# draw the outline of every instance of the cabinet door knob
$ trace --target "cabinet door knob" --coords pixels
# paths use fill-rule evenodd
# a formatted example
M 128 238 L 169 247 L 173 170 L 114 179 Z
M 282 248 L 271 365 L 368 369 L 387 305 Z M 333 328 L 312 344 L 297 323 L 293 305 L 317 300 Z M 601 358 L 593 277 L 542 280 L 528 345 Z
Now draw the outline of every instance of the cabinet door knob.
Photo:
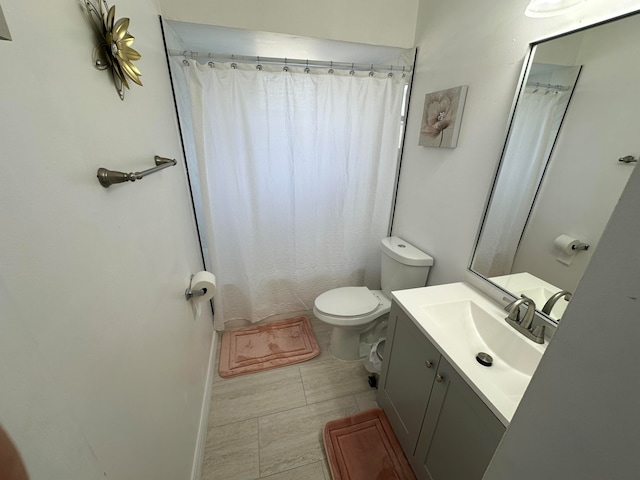
M 444 380 L 442 376 L 438 374 L 437 374 L 435 378 L 435 380 L 439 383 L 440 383 Z
M 425 363 L 426 368 L 432 368 L 433 364 L 430 361 L 426 360 Z

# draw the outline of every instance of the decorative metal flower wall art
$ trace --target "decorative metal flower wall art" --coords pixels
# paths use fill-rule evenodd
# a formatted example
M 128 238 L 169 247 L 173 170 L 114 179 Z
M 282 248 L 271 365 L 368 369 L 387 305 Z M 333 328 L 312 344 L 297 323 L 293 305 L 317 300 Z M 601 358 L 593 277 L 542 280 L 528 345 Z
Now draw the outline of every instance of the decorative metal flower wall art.
M 140 79 L 141 73 L 133 63 L 141 58 L 140 54 L 130 46 L 134 43 L 134 38 L 128 31 L 130 18 L 115 19 L 115 5 L 109 8 L 105 0 L 99 0 L 99 7 L 95 6 L 92 0 L 81 0 L 92 25 L 98 37 L 98 42 L 94 49 L 93 56 L 94 66 L 100 70 L 111 70 L 116 89 L 121 99 L 124 100 L 124 87 L 129 88 L 129 80 L 142 86 Z
M 423 116 L 420 133 L 419 145 L 424 146 L 448 148 L 456 148 L 467 90 L 468 86 L 460 86 L 449 89 L 427 94 L 425 97 Z

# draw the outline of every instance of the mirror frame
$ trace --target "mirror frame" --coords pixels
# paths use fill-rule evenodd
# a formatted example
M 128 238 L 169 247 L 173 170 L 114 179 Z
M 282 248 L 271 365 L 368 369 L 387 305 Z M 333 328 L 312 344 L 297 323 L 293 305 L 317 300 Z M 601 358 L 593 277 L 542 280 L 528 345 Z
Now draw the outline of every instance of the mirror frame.
M 0 40 L 5 40 L 10 41 L 12 40 L 8 26 L 8 25 L 4 16 L 1 5 L 0 6 Z
M 478 247 L 485 222 L 504 160 L 505 153 L 512 131 L 517 106 L 523 90 L 526 86 L 526 80 L 529 74 L 537 48 L 540 44 L 617 21 L 625 18 L 640 14 L 640 9 L 635 11 L 620 15 L 572 30 L 531 42 L 524 58 L 523 65 L 518 81 L 508 118 L 504 143 L 502 147 L 499 160 L 495 168 L 492 182 L 488 193 L 483 212 L 477 231 L 474 244 L 468 264 L 466 274 L 466 281 L 499 304 L 504 306 L 518 298 L 512 293 L 472 269 L 473 260 Z M 534 322 L 550 325 L 554 330 L 559 321 L 541 312 L 540 308 L 536 308 Z

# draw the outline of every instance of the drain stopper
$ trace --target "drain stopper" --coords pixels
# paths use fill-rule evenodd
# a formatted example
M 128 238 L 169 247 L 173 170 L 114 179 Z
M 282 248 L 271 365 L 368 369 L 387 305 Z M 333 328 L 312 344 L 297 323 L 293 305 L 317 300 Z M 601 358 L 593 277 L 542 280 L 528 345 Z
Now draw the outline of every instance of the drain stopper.
M 489 367 L 492 366 L 493 360 L 493 358 L 488 354 L 484 352 L 480 352 L 476 355 L 476 359 L 481 365 Z

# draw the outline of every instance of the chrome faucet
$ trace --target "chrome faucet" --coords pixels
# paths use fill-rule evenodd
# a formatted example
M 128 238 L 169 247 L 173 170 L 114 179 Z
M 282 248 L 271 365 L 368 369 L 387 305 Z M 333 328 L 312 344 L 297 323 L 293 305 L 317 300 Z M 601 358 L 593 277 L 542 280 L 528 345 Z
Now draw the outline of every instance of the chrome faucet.
M 562 297 L 567 301 L 571 300 L 572 293 L 565 290 L 561 290 L 550 297 L 545 304 L 542 309 L 542 313 L 550 314 L 556 302 Z
M 505 310 L 509 312 L 508 316 L 505 319 L 511 326 L 526 337 L 535 342 L 540 344 L 544 343 L 544 335 L 545 325 L 532 326 L 535 310 L 535 303 L 531 298 L 521 295 L 521 298 L 514 301 L 505 306 Z M 524 318 L 520 319 L 520 306 L 524 304 L 527 308 Z

